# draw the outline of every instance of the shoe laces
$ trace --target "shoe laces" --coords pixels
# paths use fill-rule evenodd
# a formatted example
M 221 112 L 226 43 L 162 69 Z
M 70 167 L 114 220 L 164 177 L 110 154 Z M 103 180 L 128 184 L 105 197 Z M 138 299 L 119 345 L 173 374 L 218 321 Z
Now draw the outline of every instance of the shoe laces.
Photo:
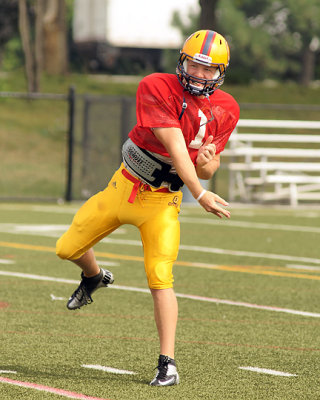
M 169 362 L 170 364 L 170 358 L 167 356 L 165 356 L 165 357 L 161 359 L 159 357 L 158 366 L 155 368 L 159 371 L 157 375 L 157 379 L 165 379 L 167 375 L 168 367 Z
M 74 297 L 77 298 L 78 301 L 82 301 L 83 297 L 86 302 L 86 304 L 89 304 L 93 302 L 93 301 L 89 293 L 88 292 L 86 287 L 82 281 L 74 294 Z

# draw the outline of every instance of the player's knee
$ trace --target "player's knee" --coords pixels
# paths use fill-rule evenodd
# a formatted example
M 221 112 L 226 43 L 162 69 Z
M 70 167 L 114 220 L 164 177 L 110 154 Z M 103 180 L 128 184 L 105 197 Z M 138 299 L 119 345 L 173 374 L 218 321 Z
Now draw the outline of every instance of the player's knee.
M 71 255 L 67 245 L 66 247 L 64 240 L 61 237 L 56 243 L 56 255 L 62 259 L 71 259 Z
M 159 265 L 158 263 L 158 265 L 151 269 L 147 270 L 147 273 L 148 285 L 150 289 L 165 289 L 172 288 L 173 286 L 173 281 L 174 281 L 172 273 L 172 268 L 171 266 L 166 268 L 165 269 L 163 264 Z
M 165 282 L 149 282 L 149 288 L 151 289 L 158 290 L 165 289 L 169 289 L 173 287 L 173 283 L 171 282 L 163 283 Z

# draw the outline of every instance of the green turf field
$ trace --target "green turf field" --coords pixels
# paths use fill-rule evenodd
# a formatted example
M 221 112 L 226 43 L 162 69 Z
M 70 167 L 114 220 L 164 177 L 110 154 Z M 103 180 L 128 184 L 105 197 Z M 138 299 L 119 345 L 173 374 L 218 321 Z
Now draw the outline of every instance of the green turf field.
M 126 400 L 172 399 L 249 400 L 282 400 L 319 399 L 320 305 L 320 208 L 268 208 L 231 206 L 232 218 L 224 221 L 207 214 L 199 207 L 184 206 L 180 217 L 182 234 L 179 258 L 174 268 L 175 286 L 179 304 L 179 319 L 177 333 L 176 359 L 181 381 L 179 386 L 164 388 L 150 387 L 146 384 L 154 377 L 158 353 L 158 342 L 153 315 L 152 300 L 147 288 L 138 233 L 132 226 L 125 226 L 95 247 L 98 260 L 115 274 L 115 282 L 112 288 L 100 290 L 94 294 L 94 304 L 73 312 L 67 310 L 66 301 L 77 285 L 79 270 L 71 263 L 59 260 L 54 253 L 55 241 L 71 221 L 78 204 L 64 205 L 0 204 L 0 344 L 1 348 L 0 371 L 0 399 L 47 400 L 68 398 Z

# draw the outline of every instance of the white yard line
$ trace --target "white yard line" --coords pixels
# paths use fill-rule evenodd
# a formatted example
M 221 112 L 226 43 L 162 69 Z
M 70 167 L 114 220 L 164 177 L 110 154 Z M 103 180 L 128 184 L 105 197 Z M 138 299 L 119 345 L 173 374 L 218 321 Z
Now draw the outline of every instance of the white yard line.
M 255 372 L 260 373 L 278 376 L 287 377 L 294 377 L 298 375 L 289 373 L 279 371 L 263 368 L 256 367 L 252 367 L 248 366 L 250 367 L 239 367 L 239 369 Z
M 320 233 L 320 227 L 303 226 L 295 225 L 273 224 L 252 222 L 244 221 L 240 221 L 228 220 L 223 222 L 216 219 L 188 217 L 180 217 L 179 220 L 183 223 L 190 223 L 192 224 L 196 223 L 206 225 L 218 225 L 225 228 L 230 227 L 246 228 L 255 229 L 282 231 L 316 233 Z
M 58 238 L 68 229 L 70 225 L 58 224 L 30 224 L 4 223 L 0 223 L 0 232 L 4 233 L 33 235 L 36 236 L 53 237 Z M 122 227 L 113 232 L 112 235 L 122 234 L 126 233 L 126 228 Z
M 303 270 L 318 271 L 320 271 L 320 267 L 314 266 L 301 265 L 291 264 L 287 264 L 286 266 L 287 268 Z
M 320 259 L 316 258 L 295 256 L 279 254 L 265 253 L 247 251 L 237 250 L 232 250 L 201 246 L 193 246 L 180 244 L 180 250 L 187 251 L 192 251 L 215 254 L 230 255 L 240 257 L 265 258 L 266 259 L 280 260 L 297 263 L 307 263 L 320 264 Z M 65 225 L 35 225 L 13 224 L 0 224 L 0 232 L 16 234 L 24 234 L 58 237 L 66 230 L 67 226 Z M 111 237 L 107 237 L 100 242 L 115 244 L 142 247 L 141 241 L 139 240 L 115 239 Z M 296 227 L 287 225 L 288 230 L 293 230 L 294 227 L 300 230 L 308 227 Z M 121 234 L 126 232 L 120 229 L 115 232 Z M 310 229 L 317 229 L 320 233 L 320 228 L 314 228 L 310 227 Z M 272 227 L 276 227 L 279 225 L 272 225 Z M 209 220 L 203 220 L 204 223 Z
M 9 264 L 7 265 L 11 264 L 15 264 L 15 261 L 6 259 L 0 259 L 0 264 Z
M 100 266 L 104 266 L 113 267 L 120 266 L 120 263 L 118 262 L 109 261 L 97 260 L 98 265 Z
M 23 211 L 25 210 L 39 212 L 65 214 L 75 214 L 80 207 L 81 205 L 80 203 L 78 207 L 69 207 L 71 208 L 56 206 L 48 206 L 34 205 L 14 204 L 1 204 L 0 206 L 0 210 L 19 211 Z
M 0 370 L 0 374 L 17 374 L 17 372 L 16 371 L 8 370 Z
M 249 257 L 271 259 L 287 261 L 294 261 L 296 262 L 320 264 L 320 259 L 316 258 L 303 257 L 287 255 L 279 254 L 265 253 L 253 252 L 237 250 L 231 250 L 216 248 L 197 246 L 181 245 L 179 249 L 184 250 L 209 253 L 226 255 L 230 255 L 240 257 Z M 114 238 L 110 240 L 115 240 Z
M 183 294 L 176 293 L 176 297 L 185 298 L 193 300 L 216 303 L 216 304 L 220 304 L 250 308 L 263 310 L 275 312 L 280 312 L 297 315 L 308 317 L 320 318 L 320 313 L 316 313 L 296 310 L 271 306 L 267 306 L 243 302 L 213 298 L 206 297 L 193 295 Z
M 118 369 L 112 367 L 97 365 L 87 365 L 85 364 L 81 366 L 84 368 L 99 370 L 105 372 L 117 374 L 125 374 L 132 375 L 136 374 L 135 372 L 126 370 Z
M 54 294 L 50 294 L 51 300 L 54 301 L 64 301 L 68 299 L 64 297 L 55 296 Z
M 206 225 L 220 226 L 226 228 L 231 227 L 267 230 L 297 232 L 316 233 L 320 233 L 320 229 L 319 227 L 300 225 L 270 224 L 254 222 L 229 220 L 225 221 L 221 221 L 217 219 L 209 218 L 185 217 L 179 217 L 180 222 L 192 224 L 196 223 Z M 44 224 L 24 224 L 4 223 L 0 223 L 0 231 L 7 233 L 20 233 L 24 232 L 32 234 L 43 233 L 43 235 L 47 231 L 53 231 L 64 232 L 70 225 L 64 225 L 52 224 L 48 225 Z M 124 229 L 119 227 L 120 231 Z
M 33 280 L 48 281 L 60 283 L 75 284 L 79 284 L 79 280 L 73 280 L 69 279 L 59 278 L 52 277 L 39 275 L 29 274 L 17 272 L 4 271 L 0 271 L 0 276 L 9 276 L 18 278 L 33 279 Z
M 200 301 L 233 306 L 237 306 L 257 309 L 275 312 L 280 312 L 302 316 L 307 317 L 320 318 L 320 313 L 309 312 L 291 309 L 269 306 L 255 304 L 243 302 L 221 299 L 199 296 L 180 293 L 176 293 L 176 297 L 185 298 L 191 300 Z M 57 278 L 46 276 L 7 271 L 0 271 L 0 276 L 8 276 L 20 278 L 31 279 L 43 281 L 48 281 L 60 283 L 74 284 L 78 284 L 80 280 L 73 280 L 69 279 Z M 144 293 L 150 293 L 149 289 L 116 285 L 110 285 L 109 288 L 119 290 L 130 291 Z
M 225 255 L 230 255 L 239 257 L 243 257 L 264 258 L 269 259 L 289 261 L 296 262 L 320 264 L 320 259 L 316 258 L 302 257 L 287 255 L 267 253 L 251 252 L 239 250 L 232 250 L 200 246 L 194 246 L 180 244 L 180 250 L 189 251 L 218 254 Z M 141 247 L 141 242 L 137 240 L 114 239 L 110 238 L 105 238 L 104 241 L 106 243 L 137 246 Z

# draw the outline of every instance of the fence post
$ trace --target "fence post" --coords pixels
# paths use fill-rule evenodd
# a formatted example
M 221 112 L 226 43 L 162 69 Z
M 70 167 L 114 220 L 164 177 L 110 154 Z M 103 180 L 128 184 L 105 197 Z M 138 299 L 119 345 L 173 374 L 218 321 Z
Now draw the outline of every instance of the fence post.
M 73 172 L 73 162 L 74 140 L 74 129 L 75 107 L 75 98 L 76 100 L 75 92 L 75 88 L 70 86 L 68 94 L 68 103 L 69 107 L 68 112 L 68 129 L 67 136 L 68 140 L 67 149 L 67 178 L 66 187 L 65 200 L 69 203 L 72 199 L 72 194 Z
M 89 137 L 89 113 L 91 102 L 88 95 L 84 95 L 83 98 L 83 123 L 82 144 L 82 171 L 81 178 L 83 182 L 87 176 L 89 149 L 88 151 Z M 81 189 L 82 191 L 82 186 Z
M 120 148 L 120 162 L 122 162 L 122 146 L 127 139 L 128 138 L 128 134 L 130 130 L 130 118 L 131 106 L 132 102 L 130 98 L 126 97 L 122 97 L 121 102 L 121 127 Z

